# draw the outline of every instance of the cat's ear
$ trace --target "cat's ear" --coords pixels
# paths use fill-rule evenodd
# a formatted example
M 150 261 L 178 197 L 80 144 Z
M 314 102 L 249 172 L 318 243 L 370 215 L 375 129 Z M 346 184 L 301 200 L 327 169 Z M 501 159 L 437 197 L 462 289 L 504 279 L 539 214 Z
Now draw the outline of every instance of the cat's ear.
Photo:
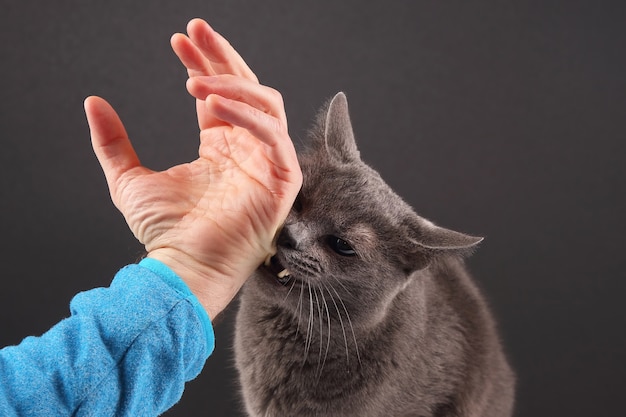
M 465 254 L 472 251 L 484 238 L 469 235 L 448 229 L 435 225 L 429 221 L 423 220 L 420 225 L 418 234 L 412 240 L 415 244 L 424 249 L 432 251 L 455 252 Z
M 409 260 L 409 269 L 417 270 L 426 266 L 429 262 L 430 258 L 439 254 L 452 254 L 462 256 L 466 256 L 470 254 L 484 238 L 469 235 L 438 226 L 429 221 L 418 216 L 405 222 L 409 230 L 409 236 L 408 240 L 413 249 L 408 252 L 414 253 L 410 258 L 414 261 Z M 413 261 L 416 265 L 410 265 Z
M 348 104 L 346 96 L 343 92 L 338 92 L 329 103 L 326 113 L 324 124 L 324 141 L 326 149 L 329 155 L 342 162 L 350 162 L 355 160 L 359 160 L 360 156 L 356 144 L 348 108 Z

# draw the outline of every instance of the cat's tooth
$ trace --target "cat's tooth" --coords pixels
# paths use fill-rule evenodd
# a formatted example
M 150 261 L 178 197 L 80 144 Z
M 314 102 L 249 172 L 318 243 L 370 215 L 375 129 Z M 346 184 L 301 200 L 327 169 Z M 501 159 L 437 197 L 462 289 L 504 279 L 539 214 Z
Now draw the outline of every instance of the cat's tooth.
M 290 271 L 289 273 L 288 269 L 285 269 L 283 270 L 277 274 L 277 277 L 282 279 L 283 278 L 288 275 L 290 275 Z

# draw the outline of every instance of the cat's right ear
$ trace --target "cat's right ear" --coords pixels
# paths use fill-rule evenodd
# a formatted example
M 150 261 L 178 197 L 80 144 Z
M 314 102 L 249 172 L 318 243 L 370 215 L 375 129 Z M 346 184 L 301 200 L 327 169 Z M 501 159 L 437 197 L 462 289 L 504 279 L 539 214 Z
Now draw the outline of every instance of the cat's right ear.
M 324 142 L 328 155 L 342 162 L 347 163 L 360 159 L 360 155 L 357 148 L 349 113 L 348 104 L 346 96 L 343 92 L 338 92 L 330 102 L 327 110 L 324 125 Z

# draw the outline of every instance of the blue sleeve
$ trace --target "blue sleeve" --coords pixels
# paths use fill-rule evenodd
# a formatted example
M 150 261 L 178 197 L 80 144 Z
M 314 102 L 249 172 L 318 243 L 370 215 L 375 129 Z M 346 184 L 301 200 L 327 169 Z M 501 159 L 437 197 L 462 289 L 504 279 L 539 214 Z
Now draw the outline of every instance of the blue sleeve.
M 206 312 L 182 280 L 163 264 L 151 259 L 145 259 L 138 265 L 130 265 L 120 270 L 108 288 L 98 288 L 77 294 L 70 303 L 71 316 L 61 321 L 40 337 L 27 337 L 20 344 L 0 349 L 0 416 L 157 416 L 171 407 L 181 398 L 185 382 L 198 376 L 214 347 L 213 329 Z

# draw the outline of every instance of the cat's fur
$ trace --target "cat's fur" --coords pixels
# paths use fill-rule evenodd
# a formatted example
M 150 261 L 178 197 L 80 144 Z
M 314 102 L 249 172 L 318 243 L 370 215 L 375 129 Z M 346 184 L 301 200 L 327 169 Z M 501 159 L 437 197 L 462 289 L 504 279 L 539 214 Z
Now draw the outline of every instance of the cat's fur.
M 339 93 L 323 109 L 312 132 L 312 146 L 299 158 L 305 182 L 277 242 L 277 253 L 271 266 L 260 268 L 242 290 L 236 325 L 235 352 L 245 406 L 249 415 L 266 417 L 351 416 L 360 417 L 377 416 L 398 417 L 439 416 L 505 417 L 513 414 L 514 376 L 502 350 L 493 318 L 481 294 L 466 271 L 462 259 L 482 239 L 441 228 L 420 217 L 384 183 L 379 174 L 362 162 L 354 140 L 345 94 Z M 290 272 L 289 282 L 278 283 L 276 273 L 285 266 Z

